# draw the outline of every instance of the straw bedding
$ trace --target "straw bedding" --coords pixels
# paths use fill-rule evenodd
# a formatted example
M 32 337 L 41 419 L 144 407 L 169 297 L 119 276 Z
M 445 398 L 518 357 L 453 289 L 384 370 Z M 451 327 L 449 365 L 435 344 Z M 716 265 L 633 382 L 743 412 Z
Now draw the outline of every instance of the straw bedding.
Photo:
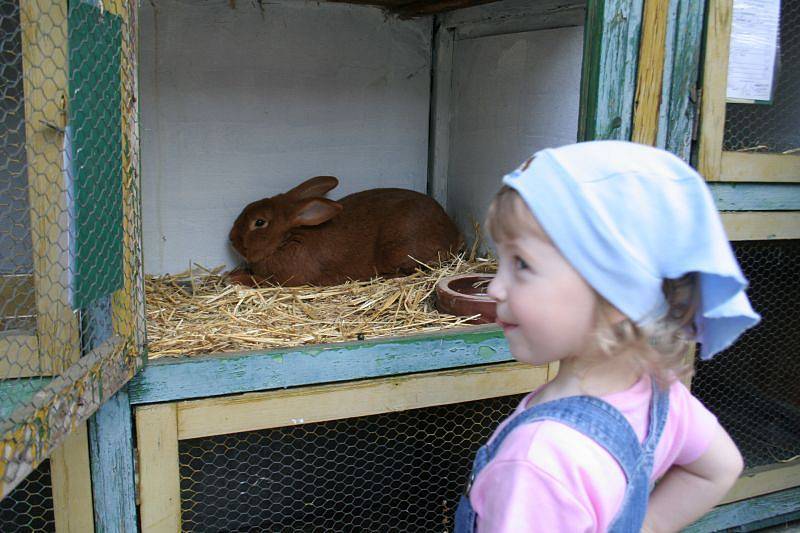
M 228 283 L 220 268 L 209 270 L 199 267 L 177 275 L 147 276 L 145 282 L 148 342 L 150 358 L 287 347 L 302 345 L 366 339 L 442 330 L 467 325 L 471 317 L 459 317 L 438 313 L 434 306 L 435 284 L 444 277 L 464 273 L 497 271 L 494 259 L 475 258 L 474 250 L 469 256 L 461 255 L 437 265 L 421 265 L 414 274 L 404 277 L 353 282 L 329 287 L 290 287 L 270 286 L 250 288 Z

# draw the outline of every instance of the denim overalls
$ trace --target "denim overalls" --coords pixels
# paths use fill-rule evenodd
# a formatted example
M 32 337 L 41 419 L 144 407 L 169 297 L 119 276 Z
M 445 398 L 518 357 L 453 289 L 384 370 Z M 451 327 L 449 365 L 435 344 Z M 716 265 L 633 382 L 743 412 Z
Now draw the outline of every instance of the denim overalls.
M 653 467 L 653 455 L 665 424 L 669 408 L 668 390 L 661 391 L 653 381 L 653 394 L 650 405 L 649 431 L 644 443 L 640 444 L 633 429 L 625 418 L 615 407 L 598 398 L 586 396 L 569 397 L 533 406 L 514 418 L 493 440 L 480 448 L 477 452 L 466 493 L 460 500 L 455 517 L 455 533 L 470 533 L 475 530 L 476 515 L 468 499 L 469 490 L 475 478 L 496 454 L 505 438 L 518 426 L 540 420 L 553 420 L 567 425 L 591 438 L 608 451 L 620 465 L 627 479 L 627 487 L 621 507 L 609 527 L 610 532 L 632 533 L 640 531 L 645 517 L 651 486 L 650 479 Z M 534 503 L 537 495 L 531 494 L 531 498 Z

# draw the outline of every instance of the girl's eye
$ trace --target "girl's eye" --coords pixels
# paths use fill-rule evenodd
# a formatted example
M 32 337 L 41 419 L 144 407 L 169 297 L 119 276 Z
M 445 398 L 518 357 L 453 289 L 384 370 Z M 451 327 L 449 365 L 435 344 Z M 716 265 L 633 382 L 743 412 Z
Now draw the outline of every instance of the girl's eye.
M 521 258 L 517 256 L 514 258 L 515 266 L 516 268 L 520 270 L 525 270 L 529 268 L 529 265 Z
M 265 220 L 261 219 L 257 219 L 256 221 L 255 219 L 254 225 L 257 227 L 261 227 L 265 226 L 266 222 Z

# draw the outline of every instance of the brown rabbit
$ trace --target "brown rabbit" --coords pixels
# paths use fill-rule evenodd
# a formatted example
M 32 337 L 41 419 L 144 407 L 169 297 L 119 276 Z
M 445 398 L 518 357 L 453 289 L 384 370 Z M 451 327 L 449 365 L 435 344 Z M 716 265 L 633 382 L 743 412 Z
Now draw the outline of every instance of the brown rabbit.
M 389 188 L 368 190 L 352 194 L 336 201 L 322 197 L 339 184 L 337 178 L 330 176 L 319 176 L 310 179 L 286 193 L 257 201 L 246 206 L 235 222 L 229 236 L 234 249 L 247 260 L 249 271 L 233 271 L 231 280 L 248 285 L 265 281 L 291 286 L 304 285 L 334 285 L 350 280 L 365 280 L 373 277 L 409 274 L 419 265 L 414 261 L 430 262 L 463 248 L 463 240 L 455 225 L 436 201 L 425 195 L 411 190 Z

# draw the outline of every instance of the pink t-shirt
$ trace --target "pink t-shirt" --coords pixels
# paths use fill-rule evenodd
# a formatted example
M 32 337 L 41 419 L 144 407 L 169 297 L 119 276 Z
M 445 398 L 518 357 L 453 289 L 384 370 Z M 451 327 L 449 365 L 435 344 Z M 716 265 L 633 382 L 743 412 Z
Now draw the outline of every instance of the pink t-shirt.
M 478 530 L 494 532 L 599 532 L 607 530 L 621 504 L 626 486 L 625 476 L 615 459 L 602 447 L 576 430 L 555 421 L 541 421 L 520 426 L 508 435 L 495 457 L 478 475 L 470 492 L 470 501 L 478 517 Z M 663 433 L 655 452 L 653 479 L 658 479 L 674 464 L 681 465 L 693 462 L 706 451 L 718 423 L 715 416 L 694 397 L 682 383 L 676 381 L 669 390 L 670 409 Z M 644 377 L 629 389 L 601 397 L 621 412 L 632 426 L 640 440 L 644 440 L 648 427 L 650 398 L 652 394 L 650 377 Z M 512 415 L 499 426 L 492 437 L 512 418 L 524 411 L 535 391 L 523 399 Z

